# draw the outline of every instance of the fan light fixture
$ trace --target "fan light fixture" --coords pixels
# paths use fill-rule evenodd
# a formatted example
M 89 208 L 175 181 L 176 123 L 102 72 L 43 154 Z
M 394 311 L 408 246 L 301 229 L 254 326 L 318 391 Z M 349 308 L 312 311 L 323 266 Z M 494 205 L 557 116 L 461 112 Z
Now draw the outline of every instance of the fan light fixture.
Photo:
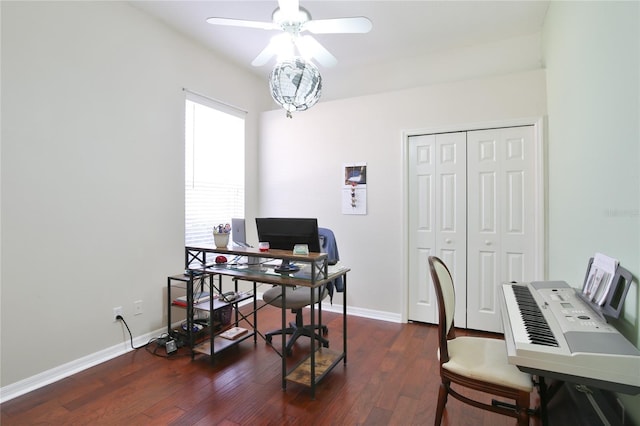
M 221 17 L 213 17 L 207 18 L 207 22 L 213 25 L 231 26 L 267 30 L 282 30 L 287 37 L 276 37 L 264 48 L 252 62 L 252 66 L 262 66 L 266 64 L 275 56 L 281 53 L 283 43 L 293 43 L 305 57 L 312 58 L 321 66 L 327 67 L 336 66 L 337 59 L 312 36 L 304 33 L 308 32 L 314 34 L 365 34 L 372 30 L 372 23 L 368 18 L 360 16 L 312 20 L 310 13 L 299 5 L 300 0 L 278 0 L 278 6 L 273 13 L 271 22 L 249 20 Z
M 284 32 L 274 37 L 250 64 L 254 66 L 264 66 L 276 55 L 278 61 L 269 78 L 272 98 L 287 111 L 287 117 L 291 118 L 292 111 L 303 111 L 314 105 L 320 99 L 322 82 L 319 70 L 309 61 L 312 59 L 324 67 L 336 66 L 337 59 L 311 35 L 301 34 L 308 31 L 313 34 L 364 34 L 372 30 L 372 23 L 368 18 L 361 16 L 312 20 L 310 12 L 299 6 L 300 0 L 278 0 L 278 6 L 272 14 L 272 22 L 257 21 L 220 17 L 207 17 L 207 22 L 213 25 L 233 26 L 266 30 L 280 30 Z M 293 56 L 296 50 L 300 56 Z
M 271 94 L 274 100 L 286 110 L 286 116 L 292 119 L 292 112 L 306 110 L 317 103 L 321 95 L 322 83 L 322 79 L 319 71 L 315 65 L 301 57 L 294 57 L 278 63 L 272 71 L 269 80 Z
M 311 16 L 307 10 L 292 3 L 284 3 L 285 9 L 280 7 L 275 10 L 272 15 L 272 19 L 274 23 L 282 28 L 286 32 L 298 34 L 302 25 L 311 20 Z

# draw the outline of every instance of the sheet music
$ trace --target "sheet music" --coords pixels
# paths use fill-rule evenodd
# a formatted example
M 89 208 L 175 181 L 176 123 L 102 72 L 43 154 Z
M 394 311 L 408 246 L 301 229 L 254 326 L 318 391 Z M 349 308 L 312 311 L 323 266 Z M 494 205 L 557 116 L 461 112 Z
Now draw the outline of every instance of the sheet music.
M 596 253 L 588 275 L 586 283 L 583 289 L 583 293 L 588 299 L 601 306 L 603 305 L 609 292 L 616 269 L 619 263 L 618 260 L 600 253 Z

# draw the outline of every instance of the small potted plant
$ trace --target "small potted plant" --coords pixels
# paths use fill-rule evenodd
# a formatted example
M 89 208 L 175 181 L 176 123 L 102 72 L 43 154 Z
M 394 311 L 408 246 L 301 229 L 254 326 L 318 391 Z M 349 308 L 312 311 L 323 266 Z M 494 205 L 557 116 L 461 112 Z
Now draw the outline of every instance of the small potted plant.
M 231 229 L 230 223 L 229 225 L 228 223 L 224 225 L 221 224 L 214 226 L 213 231 L 214 241 L 216 248 L 227 248 L 229 241 L 229 237 Z

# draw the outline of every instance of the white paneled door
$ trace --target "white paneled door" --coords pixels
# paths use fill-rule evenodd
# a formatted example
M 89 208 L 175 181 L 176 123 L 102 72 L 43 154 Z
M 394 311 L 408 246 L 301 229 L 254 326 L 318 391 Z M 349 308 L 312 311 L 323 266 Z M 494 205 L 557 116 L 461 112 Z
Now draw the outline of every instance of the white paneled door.
M 466 198 L 465 182 L 466 164 L 466 136 L 464 132 L 443 134 L 413 136 L 409 137 L 409 248 L 409 320 L 433 323 L 437 322 L 437 303 L 429 272 L 427 260 L 429 255 L 439 256 L 447 265 L 455 279 L 457 296 L 455 324 L 465 327 L 466 295 Z
M 535 206 L 536 202 L 535 185 L 535 150 L 533 126 L 473 131 L 468 132 L 467 192 L 468 196 L 467 287 L 467 328 L 498 332 L 502 331 L 498 299 L 500 283 L 515 281 L 529 281 L 535 279 Z
M 456 294 L 455 326 L 497 332 L 502 332 L 498 300 L 500 283 L 511 281 L 525 281 L 539 279 L 536 269 L 536 237 L 535 216 L 542 194 L 536 192 L 536 152 L 533 125 L 506 128 L 413 136 L 408 137 L 408 269 L 408 320 L 437 323 L 437 304 L 428 269 L 427 256 L 434 255 L 440 257 L 450 269 L 454 278 Z

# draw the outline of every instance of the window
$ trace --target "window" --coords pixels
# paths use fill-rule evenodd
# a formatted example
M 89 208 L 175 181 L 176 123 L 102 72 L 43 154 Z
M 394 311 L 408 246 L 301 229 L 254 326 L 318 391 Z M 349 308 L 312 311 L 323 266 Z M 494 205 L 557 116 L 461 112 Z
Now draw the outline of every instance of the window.
M 215 225 L 230 223 L 232 218 L 244 218 L 244 113 L 231 107 L 186 91 L 185 114 L 185 245 L 199 245 L 213 243 L 212 229 Z

